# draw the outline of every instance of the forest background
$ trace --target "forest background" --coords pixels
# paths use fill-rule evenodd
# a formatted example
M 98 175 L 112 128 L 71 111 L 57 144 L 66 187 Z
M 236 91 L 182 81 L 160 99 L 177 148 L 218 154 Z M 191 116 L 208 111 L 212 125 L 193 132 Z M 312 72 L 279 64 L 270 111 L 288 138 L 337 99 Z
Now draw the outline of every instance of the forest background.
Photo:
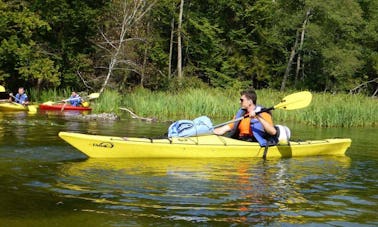
M 20 85 L 25 87 L 34 101 L 60 100 L 69 96 L 72 90 L 87 94 L 99 91 L 101 95 L 93 107 L 95 112 L 120 112 L 119 107 L 126 106 L 137 113 L 162 119 L 192 118 L 204 113 L 214 117 L 231 117 L 238 106 L 238 91 L 252 87 L 259 90 L 260 101 L 266 105 L 273 105 L 288 93 L 298 90 L 311 90 L 315 96 L 311 107 L 292 115 L 277 111 L 274 116 L 283 121 L 292 120 L 320 126 L 360 126 L 377 124 L 378 62 L 378 1 L 362 0 L 295 0 L 291 1 L 275 0 L 211 0 L 207 1 L 197 0 L 44 0 L 25 1 L 21 0 L 0 1 L 0 84 L 14 93 Z
M 106 88 L 123 92 L 139 87 L 161 91 L 182 89 L 187 87 L 204 86 L 238 90 L 251 86 L 257 89 L 269 88 L 282 91 L 289 89 L 337 93 L 362 93 L 369 96 L 376 96 L 378 88 L 378 1 L 362 0 L 254 0 L 219 0 L 215 1 L 189 0 L 116 0 L 112 1 L 98 0 L 35 0 L 31 1 L 15 0 L 0 0 L 0 83 L 13 90 L 20 86 L 39 90 L 68 88 L 79 91 L 102 91 Z

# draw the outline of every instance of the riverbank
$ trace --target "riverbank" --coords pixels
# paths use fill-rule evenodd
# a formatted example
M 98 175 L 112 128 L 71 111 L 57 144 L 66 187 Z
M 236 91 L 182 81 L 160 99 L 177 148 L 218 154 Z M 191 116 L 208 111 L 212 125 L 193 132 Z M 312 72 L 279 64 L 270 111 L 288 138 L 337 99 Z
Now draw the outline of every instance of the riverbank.
M 126 108 L 130 110 L 134 113 L 145 118 L 155 119 L 159 121 L 170 121 L 180 119 L 193 119 L 199 116 L 205 115 L 212 118 L 229 120 L 228 119 L 232 118 L 239 106 L 239 93 L 235 91 L 228 91 L 217 89 L 187 89 L 177 93 L 157 91 L 151 91 L 139 88 L 132 91 L 121 94 L 112 90 L 106 90 L 97 100 L 92 100 L 91 105 L 93 109 L 93 113 L 114 113 L 119 114 L 123 111 L 119 108 Z M 311 104 L 307 107 L 303 109 L 286 111 L 287 110 L 274 110 L 273 116 L 276 122 L 283 122 L 292 121 L 320 127 L 351 127 L 378 126 L 378 99 L 359 95 L 318 93 L 312 92 L 313 96 Z M 295 92 L 281 92 L 268 89 L 257 90 L 258 98 L 258 104 L 268 107 L 273 106 L 279 103 L 283 97 Z M 67 91 L 60 92 L 56 91 L 49 91 L 40 95 L 41 102 L 49 101 L 52 97 L 58 100 L 67 96 Z

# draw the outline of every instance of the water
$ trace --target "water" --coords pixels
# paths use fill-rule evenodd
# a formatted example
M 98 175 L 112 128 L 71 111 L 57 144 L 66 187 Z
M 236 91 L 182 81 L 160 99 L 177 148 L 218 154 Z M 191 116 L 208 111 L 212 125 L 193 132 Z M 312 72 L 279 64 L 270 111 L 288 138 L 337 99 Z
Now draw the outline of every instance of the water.
M 377 167 L 378 153 L 377 128 L 341 129 L 337 128 L 326 129 L 290 124 L 294 140 L 340 137 L 351 137 L 353 142 L 345 157 L 314 157 L 264 160 L 256 159 L 199 159 L 195 160 L 165 159 L 89 159 L 57 137 L 58 131 L 74 131 L 95 134 L 127 136 L 158 136 L 165 133 L 170 123 L 150 123 L 127 119 L 116 122 L 83 122 L 68 115 L 52 114 L 0 113 L 0 222 L 0 226 L 180 226 L 249 226 L 253 225 L 322 226 L 378 226 L 376 214 L 378 207 L 378 196 L 377 192 L 378 180 Z

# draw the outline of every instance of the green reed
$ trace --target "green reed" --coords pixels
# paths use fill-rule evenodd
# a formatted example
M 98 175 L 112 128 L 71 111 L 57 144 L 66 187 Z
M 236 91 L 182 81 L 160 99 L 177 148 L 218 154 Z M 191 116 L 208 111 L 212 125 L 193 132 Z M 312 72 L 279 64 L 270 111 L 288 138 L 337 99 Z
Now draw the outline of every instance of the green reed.
M 56 90 L 58 89 L 44 90 L 39 90 L 32 88 L 29 91 L 28 89 L 28 94 L 32 102 L 36 102 L 59 101 L 66 99 L 70 97 L 72 92 L 70 88 L 62 89 Z
M 225 95 L 214 89 L 187 89 L 178 93 L 155 91 L 150 91 L 139 88 L 130 93 L 124 95 L 123 98 L 122 106 L 128 108 L 139 116 L 154 117 L 164 120 L 172 120 L 185 118 L 188 119 L 204 115 L 211 116 L 225 116 L 223 115 L 232 116 L 238 102 L 232 103 L 233 98 L 228 95 Z
M 229 120 L 234 116 L 240 105 L 239 100 L 240 96 L 239 91 L 205 88 L 198 89 L 190 88 L 177 92 L 152 91 L 138 87 L 136 90 L 120 93 L 114 90 L 105 90 L 98 99 L 91 100 L 90 103 L 94 113 L 107 112 L 121 113 L 120 107 L 124 107 L 129 109 L 139 116 L 155 118 L 161 121 L 185 119 L 193 119 L 200 116 L 207 116 L 215 120 L 214 124 Z M 313 96 L 311 104 L 306 108 L 295 110 L 281 110 L 279 109 L 272 111 L 275 123 L 280 124 L 284 124 L 289 121 L 324 127 L 345 127 L 378 126 L 378 99 L 359 95 L 318 93 L 312 92 Z M 68 98 L 71 93 L 71 89 L 57 90 L 48 90 L 38 92 L 32 89 L 28 93 L 33 101 L 45 102 L 46 101 L 57 101 Z M 296 92 L 296 91 L 281 92 L 269 89 L 256 90 L 258 97 L 258 104 L 266 107 L 270 107 L 279 103 L 283 97 Z M 87 94 L 84 92 L 78 92 L 84 98 Z
M 331 94 L 315 93 L 311 104 L 308 108 L 304 109 L 300 115 L 298 120 L 312 125 L 326 127 L 349 127 L 372 126 L 378 126 L 378 99 L 360 95 L 342 94 L 333 95 Z
M 92 109 L 94 113 L 99 113 L 106 112 L 110 113 L 110 112 L 114 113 L 118 113 L 119 112 L 120 102 L 121 104 L 123 98 L 122 94 L 119 93 L 113 90 L 105 90 L 100 96 L 99 98 L 90 102 L 91 104 Z
M 137 89 L 129 93 L 123 95 L 121 105 L 131 110 L 139 116 L 150 117 L 154 117 L 160 120 L 192 119 L 196 117 L 205 115 L 214 118 L 228 120 L 233 116 L 239 107 L 239 92 L 226 90 L 212 89 L 191 89 L 189 88 L 179 93 L 161 92 L 154 92 L 143 89 Z M 311 104 L 305 108 L 297 110 L 273 110 L 274 121 L 281 124 L 288 121 L 298 122 L 316 126 L 327 127 L 342 127 L 375 126 L 378 124 L 378 100 L 360 95 L 337 94 L 337 95 L 318 93 L 313 93 L 313 98 Z M 258 95 L 258 104 L 268 107 L 278 104 L 283 97 L 295 92 L 286 92 L 284 93 L 269 89 L 265 89 L 256 91 Z

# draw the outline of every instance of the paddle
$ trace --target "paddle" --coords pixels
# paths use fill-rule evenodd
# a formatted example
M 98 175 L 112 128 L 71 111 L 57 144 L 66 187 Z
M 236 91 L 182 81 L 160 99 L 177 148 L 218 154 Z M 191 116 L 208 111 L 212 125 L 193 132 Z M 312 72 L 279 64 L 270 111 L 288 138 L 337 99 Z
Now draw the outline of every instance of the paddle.
M 14 104 L 27 107 L 29 112 L 32 113 L 36 113 L 37 111 L 36 105 L 25 105 L 15 102 L 11 102 Z M 16 101 L 20 101 L 18 98 L 11 94 L 8 95 L 10 96 L 16 100 Z
M 45 105 L 52 105 L 58 103 L 68 102 L 72 100 L 76 100 L 81 98 L 74 98 L 72 99 L 67 99 L 62 101 L 58 101 L 52 102 L 54 101 L 49 101 L 42 103 Z M 89 94 L 87 97 L 86 95 L 86 99 L 90 100 L 98 98 L 100 95 L 100 93 L 93 93 Z
M 301 91 L 303 92 L 299 92 L 291 94 L 283 98 L 278 104 L 274 106 L 269 108 L 265 108 L 260 111 L 256 112 L 256 114 L 259 114 L 263 112 L 267 112 L 271 110 L 277 109 L 290 110 L 300 109 L 306 107 L 310 104 L 312 99 L 312 95 L 310 92 L 306 91 Z M 234 122 L 239 121 L 243 119 L 248 117 L 248 115 L 247 115 L 222 123 L 217 125 L 212 128 L 217 128 Z
M 0 86 L 0 92 L 6 92 L 5 87 L 1 85 Z M 0 102 L 7 102 L 10 100 L 8 99 L 1 99 Z

